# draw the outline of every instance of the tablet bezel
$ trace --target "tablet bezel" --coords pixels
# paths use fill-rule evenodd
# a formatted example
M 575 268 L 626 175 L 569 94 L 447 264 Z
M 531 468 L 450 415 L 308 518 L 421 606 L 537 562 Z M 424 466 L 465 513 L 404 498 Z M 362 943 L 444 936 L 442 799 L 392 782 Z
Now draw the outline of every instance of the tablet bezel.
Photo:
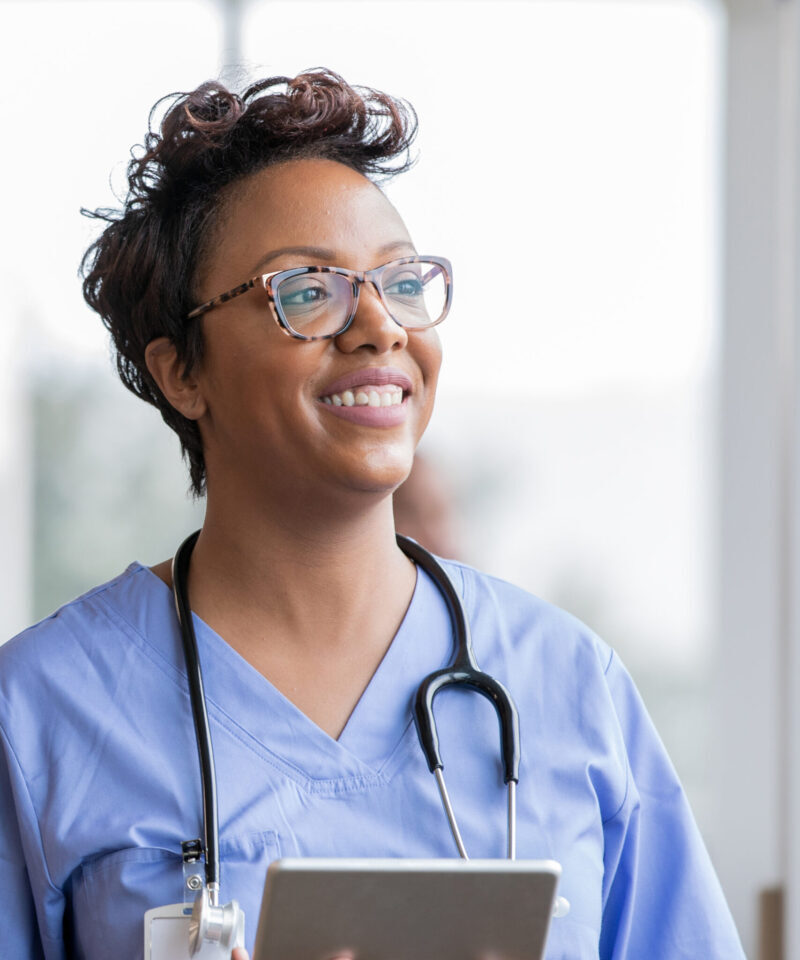
M 559 863 L 550 860 L 379 859 L 287 858 L 272 862 L 266 878 L 253 960 L 325 960 L 345 954 L 359 960 L 463 960 L 483 957 L 540 960 L 543 956 L 561 871 Z

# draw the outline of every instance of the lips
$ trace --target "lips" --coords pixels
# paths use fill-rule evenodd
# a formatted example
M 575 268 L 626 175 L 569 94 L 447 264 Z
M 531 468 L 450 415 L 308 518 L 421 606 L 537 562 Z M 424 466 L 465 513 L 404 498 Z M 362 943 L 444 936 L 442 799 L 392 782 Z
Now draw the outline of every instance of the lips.
M 375 367 L 355 370 L 339 378 L 327 386 L 321 394 L 319 399 L 336 394 L 341 395 L 348 390 L 355 392 L 357 387 L 384 387 L 390 385 L 395 385 L 403 392 L 404 396 L 412 392 L 412 382 L 408 375 L 396 368 L 379 368 Z
M 326 387 L 319 400 L 326 410 L 338 417 L 364 426 L 381 427 L 396 426 L 405 420 L 407 413 L 407 397 L 412 391 L 412 383 L 408 375 L 395 368 L 363 368 L 340 377 Z

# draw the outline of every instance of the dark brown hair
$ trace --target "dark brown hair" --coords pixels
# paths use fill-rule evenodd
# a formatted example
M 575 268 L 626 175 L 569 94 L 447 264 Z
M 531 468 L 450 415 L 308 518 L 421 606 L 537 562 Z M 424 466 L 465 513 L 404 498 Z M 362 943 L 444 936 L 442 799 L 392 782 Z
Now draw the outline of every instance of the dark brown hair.
M 189 466 L 192 492 L 199 497 L 205 490 L 205 465 L 199 427 L 169 405 L 145 366 L 145 347 L 155 338 L 166 335 L 175 345 L 186 375 L 203 356 L 202 321 L 184 319 L 196 303 L 193 296 L 196 275 L 220 210 L 222 188 L 270 165 L 309 157 L 336 160 L 379 182 L 412 166 L 409 149 L 416 132 L 416 116 L 410 105 L 373 89 L 349 86 L 338 74 L 319 68 L 291 78 L 274 77 L 252 84 L 239 96 L 217 82 L 206 82 L 190 93 L 170 95 L 154 105 L 143 146 L 133 151 L 127 170 L 128 192 L 121 210 L 103 209 L 83 212 L 108 224 L 86 253 L 82 261 L 83 295 L 111 333 L 119 375 L 127 388 L 159 409 L 165 422 L 177 433 Z M 153 115 L 164 102 L 171 102 L 157 131 L 153 129 Z

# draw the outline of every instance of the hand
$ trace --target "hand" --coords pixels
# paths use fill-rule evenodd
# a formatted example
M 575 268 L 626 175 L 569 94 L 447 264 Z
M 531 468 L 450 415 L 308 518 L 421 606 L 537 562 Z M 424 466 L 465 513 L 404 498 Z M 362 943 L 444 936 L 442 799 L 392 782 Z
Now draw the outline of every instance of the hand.
M 231 956 L 231 960 L 249 960 L 249 956 L 247 952 L 244 948 L 239 947 L 234 949 Z M 334 960 L 352 960 L 352 956 L 348 954 L 345 954 L 331 959 Z

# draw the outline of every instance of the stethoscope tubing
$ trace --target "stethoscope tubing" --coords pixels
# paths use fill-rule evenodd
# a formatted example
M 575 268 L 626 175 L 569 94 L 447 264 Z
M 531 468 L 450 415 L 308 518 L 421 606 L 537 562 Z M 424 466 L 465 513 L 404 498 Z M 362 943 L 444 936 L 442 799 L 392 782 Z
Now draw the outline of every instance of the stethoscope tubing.
M 431 773 L 443 767 L 433 709 L 434 698 L 444 687 L 456 685 L 466 686 L 489 699 L 497 712 L 501 736 L 501 751 L 505 783 L 519 782 L 520 740 L 518 711 L 509 692 L 498 680 L 478 668 L 472 644 L 470 627 L 462 602 L 447 573 L 433 556 L 413 540 L 398 534 L 396 541 L 405 554 L 427 572 L 437 586 L 447 606 L 456 645 L 456 652 L 451 666 L 432 673 L 421 682 L 415 698 L 414 716 L 420 742 Z
M 187 583 L 190 557 L 199 535 L 199 529 L 184 540 L 174 556 L 172 567 L 173 590 L 187 671 L 188 683 L 200 765 L 203 813 L 203 841 L 206 884 L 214 907 L 219 888 L 220 869 L 217 788 L 215 764 L 204 689 L 202 670 L 189 600 Z

